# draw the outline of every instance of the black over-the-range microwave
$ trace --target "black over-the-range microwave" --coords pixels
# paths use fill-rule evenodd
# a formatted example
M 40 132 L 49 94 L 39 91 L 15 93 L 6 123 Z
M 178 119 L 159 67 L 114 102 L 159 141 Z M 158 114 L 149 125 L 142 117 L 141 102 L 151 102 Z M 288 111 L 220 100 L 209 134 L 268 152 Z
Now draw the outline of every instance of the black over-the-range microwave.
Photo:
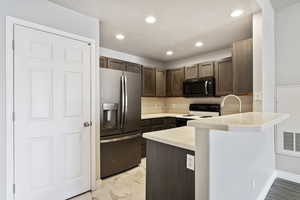
M 185 97 L 214 97 L 215 95 L 215 78 L 213 77 L 207 77 L 203 78 L 198 78 L 185 80 L 183 83 L 183 92 Z

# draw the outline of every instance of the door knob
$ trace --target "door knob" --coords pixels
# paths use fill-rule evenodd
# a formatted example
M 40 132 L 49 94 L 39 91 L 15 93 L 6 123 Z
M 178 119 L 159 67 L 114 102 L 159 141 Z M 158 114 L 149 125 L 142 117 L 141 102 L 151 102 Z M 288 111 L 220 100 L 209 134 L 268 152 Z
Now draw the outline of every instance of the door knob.
M 92 126 L 92 122 L 84 122 L 83 126 L 84 124 L 84 127 L 88 127 Z

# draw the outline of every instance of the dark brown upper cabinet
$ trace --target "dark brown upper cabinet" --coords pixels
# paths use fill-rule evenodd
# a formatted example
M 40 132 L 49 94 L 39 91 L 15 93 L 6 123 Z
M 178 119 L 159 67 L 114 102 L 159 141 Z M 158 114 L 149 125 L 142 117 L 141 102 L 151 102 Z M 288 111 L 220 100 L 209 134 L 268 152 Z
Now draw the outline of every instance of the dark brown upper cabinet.
M 159 97 L 165 97 L 166 95 L 166 73 L 168 73 L 164 70 L 158 69 L 156 69 L 156 96 Z
M 184 68 L 185 70 L 185 80 L 196 78 L 198 78 L 198 73 L 199 75 L 198 70 L 198 65 L 194 65 L 192 66 L 188 66 Z
M 201 78 L 206 77 L 210 77 L 214 76 L 214 62 L 205 62 L 207 63 L 203 63 L 199 64 L 198 69 L 198 77 Z
M 216 96 L 222 96 L 230 94 L 234 93 L 233 92 L 233 67 L 232 58 L 226 58 L 219 61 L 215 62 L 215 70 L 216 88 Z
M 126 71 L 126 62 L 121 60 L 110 58 L 108 58 L 108 68 L 117 70 Z
M 171 70 L 167 70 L 166 73 L 166 96 L 168 97 L 172 97 L 172 80 L 173 82 L 172 77 L 172 72 Z
M 103 56 L 100 56 L 100 63 L 99 63 L 101 68 L 107 68 L 108 66 L 108 58 Z
M 251 94 L 253 91 L 253 41 L 252 39 L 249 39 L 245 40 L 234 42 L 233 47 L 233 90 L 234 94 L 239 95 L 244 95 Z
M 141 65 L 134 63 L 126 62 L 126 71 L 131 72 L 137 73 L 141 73 Z
M 167 96 L 172 97 L 182 97 L 183 95 L 183 82 L 185 79 L 185 68 L 177 68 L 179 69 L 175 69 L 167 70 Z
M 154 68 L 147 67 L 143 67 L 142 69 L 142 73 L 143 89 L 142 93 L 144 97 L 155 97 L 156 95 L 156 69 Z

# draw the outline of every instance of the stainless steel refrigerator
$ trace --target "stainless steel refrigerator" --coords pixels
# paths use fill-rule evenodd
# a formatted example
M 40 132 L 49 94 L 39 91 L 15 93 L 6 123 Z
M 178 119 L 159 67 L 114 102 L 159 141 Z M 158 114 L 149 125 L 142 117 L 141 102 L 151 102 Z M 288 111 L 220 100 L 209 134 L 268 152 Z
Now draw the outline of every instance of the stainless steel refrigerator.
M 101 162 L 101 178 L 108 177 L 139 165 L 141 158 L 141 135 L 140 131 L 141 113 L 141 74 L 132 72 L 113 70 L 114 69 L 100 68 L 100 93 L 101 111 L 100 122 L 101 130 L 100 134 L 101 142 L 101 150 L 100 154 Z

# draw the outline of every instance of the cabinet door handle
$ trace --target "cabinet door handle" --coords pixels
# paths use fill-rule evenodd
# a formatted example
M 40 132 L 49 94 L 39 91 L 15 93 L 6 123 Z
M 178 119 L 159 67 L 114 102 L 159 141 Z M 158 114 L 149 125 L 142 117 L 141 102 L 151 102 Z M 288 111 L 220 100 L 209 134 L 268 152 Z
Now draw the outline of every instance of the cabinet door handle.
M 208 93 L 208 81 L 205 81 L 205 94 L 207 97 Z

